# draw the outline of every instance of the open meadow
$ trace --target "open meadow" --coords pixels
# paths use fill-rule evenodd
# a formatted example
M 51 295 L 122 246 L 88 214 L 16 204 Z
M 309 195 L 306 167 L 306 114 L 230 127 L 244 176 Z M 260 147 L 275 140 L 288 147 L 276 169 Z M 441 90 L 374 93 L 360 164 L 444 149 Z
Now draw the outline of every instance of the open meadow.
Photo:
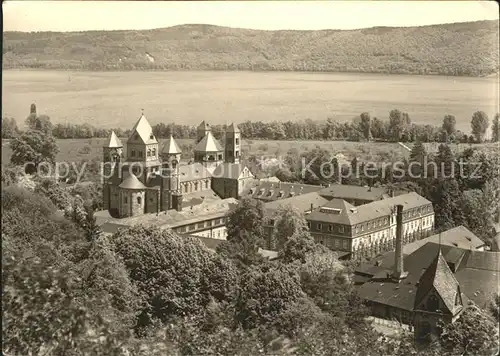
M 242 140 L 242 149 L 244 157 L 253 156 L 267 158 L 284 157 L 290 148 L 294 148 L 301 152 L 306 152 L 312 150 L 317 146 L 332 152 L 332 155 L 342 155 L 349 161 L 355 157 L 360 160 L 374 162 L 392 162 L 403 159 L 408 156 L 408 152 L 397 143 L 379 142 L 320 141 L 287 141 L 265 140 Z M 108 138 L 93 138 L 89 139 L 58 139 L 57 143 L 60 151 L 56 160 L 67 162 L 86 160 L 102 160 L 102 147 L 107 142 Z M 451 144 L 450 146 L 454 152 L 459 152 L 468 147 L 474 147 L 491 152 L 499 153 L 499 147 L 497 143 L 486 143 L 484 144 Z M 190 139 L 177 139 L 178 143 L 183 151 L 183 161 L 191 159 L 194 146 L 194 141 Z M 9 146 L 9 140 L 2 140 L 2 163 L 5 164 L 9 162 L 12 153 Z M 425 143 L 425 147 L 430 154 L 437 151 L 439 143 Z M 160 139 L 160 148 L 166 139 Z M 127 138 L 121 138 L 125 145 Z
M 21 126 L 29 113 L 30 103 L 36 103 L 38 114 L 47 114 L 53 123 L 89 124 L 101 128 L 132 128 L 143 109 L 147 118 L 152 125 L 162 122 L 192 125 L 198 125 L 203 119 L 212 124 L 239 123 L 247 120 L 268 122 L 272 121 L 325 120 L 330 117 L 337 121 L 347 121 L 367 110 L 372 116 L 387 120 L 389 111 L 396 108 L 409 113 L 413 123 L 441 125 L 444 115 L 451 114 L 456 116 L 458 129 L 469 133 L 471 116 L 476 110 L 482 110 L 492 118 L 499 108 L 497 78 L 486 78 L 335 73 L 272 72 L 90 72 L 35 70 L 3 70 L 3 80 L 2 117 L 14 117 Z

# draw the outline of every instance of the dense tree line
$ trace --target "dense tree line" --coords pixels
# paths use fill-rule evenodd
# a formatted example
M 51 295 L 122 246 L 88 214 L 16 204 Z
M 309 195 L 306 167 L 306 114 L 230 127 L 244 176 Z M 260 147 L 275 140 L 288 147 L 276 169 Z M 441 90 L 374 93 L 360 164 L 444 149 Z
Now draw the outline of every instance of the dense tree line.
M 471 118 L 471 135 L 456 129 L 456 117 L 448 114 L 444 116 L 442 126 L 426 125 L 412 123 L 409 114 L 398 109 L 392 109 L 386 120 L 373 117 L 367 112 L 362 113 L 348 122 L 339 122 L 330 117 L 324 122 L 311 120 L 278 122 L 247 121 L 238 125 L 243 138 L 250 139 L 279 140 L 333 140 L 366 141 L 417 142 L 444 142 L 477 143 L 485 141 L 490 124 L 488 116 L 482 111 L 474 112 Z M 111 130 L 96 128 L 88 124 L 52 124 L 48 115 L 36 115 L 36 107 L 32 104 L 32 111 L 26 120 L 26 126 L 30 129 L 39 129 L 45 132 L 51 131 L 53 137 L 61 139 L 76 138 L 109 137 Z M 184 139 L 194 139 L 196 135 L 196 126 L 160 123 L 153 126 L 153 131 L 157 138 L 167 138 L 172 134 L 175 138 Z M 2 123 L 2 138 L 12 138 L 17 136 L 21 133 L 14 118 L 3 118 Z M 491 140 L 496 143 L 499 138 L 499 115 L 496 113 L 491 126 Z M 221 139 L 226 129 L 226 125 L 212 125 L 212 132 L 216 138 Z M 125 137 L 130 134 L 130 130 L 124 130 L 120 128 L 114 130 L 119 137 Z

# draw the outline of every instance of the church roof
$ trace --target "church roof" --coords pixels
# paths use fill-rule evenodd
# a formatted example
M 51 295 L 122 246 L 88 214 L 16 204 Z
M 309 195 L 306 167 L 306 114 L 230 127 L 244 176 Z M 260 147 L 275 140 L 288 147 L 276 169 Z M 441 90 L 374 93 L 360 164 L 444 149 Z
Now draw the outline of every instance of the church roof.
M 235 125 L 233 124 L 235 123 L 231 123 L 231 125 L 230 125 L 226 128 L 226 132 L 238 133 L 240 132 L 239 128 Z
M 170 136 L 165 142 L 162 151 L 163 154 L 180 154 L 181 152 L 181 150 L 175 139 L 174 139 L 172 135 L 170 135 Z
M 118 148 L 123 147 L 123 145 L 119 138 L 116 135 L 114 131 L 111 131 L 111 134 L 108 142 L 105 146 L 105 147 L 112 148 Z
M 120 188 L 137 190 L 146 189 L 145 185 L 134 175 L 132 174 L 124 180 L 119 186 Z
M 204 121 L 202 121 L 198 127 L 197 129 L 199 130 L 203 130 L 210 131 L 211 129 L 209 124 Z
M 456 295 L 459 284 L 443 255 L 440 247 L 437 255 L 431 264 L 420 277 L 415 298 L 415 306 L 416 308 L 433 287 L 439 295 L 450 312 L 453 313 Z
M 200 141 L 196 146 L 194 150 L 198 152 L 218 152 L 223 151 L 223 147 L 221 145 L 215 138 L 211 132 L 212 131 L 208 131 L 208 132 Z
M 132 133 L 129 139 L 129 142 L 136 139 L 135 138 L 136 133 L 143 144 L 151 144 L 158 143 L 155 137 L 151 126 L 144 115 L 143 113 L 137 122 L 132 129 Z

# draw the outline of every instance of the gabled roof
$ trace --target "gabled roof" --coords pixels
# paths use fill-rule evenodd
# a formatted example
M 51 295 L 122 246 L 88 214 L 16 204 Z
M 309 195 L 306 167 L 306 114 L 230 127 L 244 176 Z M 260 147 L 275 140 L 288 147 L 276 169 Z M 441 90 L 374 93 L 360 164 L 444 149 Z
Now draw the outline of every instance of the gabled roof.
M 167 140 L 166 140 L 162 149 L 162 154 L 181 154 L 181 150 L 175 139 L 173 137 L 171 133 L 169 137 Z
M 415 308 L 419 307 L 418 306 L 433 287 L 439 295 L 451 314 L 454 314 L 456 294 L 459 289 L 459 284 L 453 273 L 450 269 L 442 253 L 440 248 L 438 254 L 430 265 L 420 277 L 415 298 Z
M 111 131 L 111 134 L 107 144 L 103 147 L 112 148 L 119 148 L 123 147 L 123 145 L 119 138 L 116 135 L 114 131 Z
M 248 168 L 242 164 L 236 163 L 230 163 L 226 162 L 219 165 L 217 167 L 211 175 L 215 178 L 219 178 L 238 179 L 241 175 L 245 168 L 248 170 Z M 253 176 L 249 171 L 249 173 L 248 178 L 253 177 Z
M 434 261 L 439 249 L 441 249 L 444 261 L 449 265 L 453 265 L 458 261 L 459 265 L 454 275 L 459 284 L 462 294 L 463 304 L 465 305 L 464 297 L 470 299 L 480 307 L 486 307 L 494 294 L 498 293 L 498 281 L 500 277 L 500 252 L 476 251 L 451 246 L 441 245 L 432 242 L 428 242 L 410 255 L 404 257 L 404 269 L 410 273 L 401 283 L 394 283 L 390 281 L 378 281 L 372 279 L 358 287 L 358 292 L 363 299 L 411 311 L 417 303 L 415 303 L 417 291 L 422 272 L 430 267 Z M 391 263 L 384 263 L 381 267 L 367 264 L 356 269 L 356 275 L 366 276 L 370 278 L 378 274 L 391 274 L 394 258 Z M 452 290 L 456 293 L 456 287 Z
M 158 142 L 153 134 L 152 128 L 143 113 L 137 122 L 132 129 L 132 133 L 128 141 L 129 142 L 135 141 L 136 133 L 143 144 L 153 144 Z
M 322 197 L 316 192 L 306 193 L 307 194 L 298 195 L 284 199 L 276 200 L 264 203 L 264 207 L 267 212 L 273 212 L 277 210 L 283 206 L 291 205 L 302 213 L 306 212 L 311 209 L 311 204 L 314 208 L 320 206 L 329 201 Z
M 201 130 L 210 131 L 211 129 L 210 125 L 204 121 L 203 120 L 197 128 L 199 130 Z
M 208 131 L 208 132 L 200 141 L 196 146 L 194 150 L 197 152 L 219 152 L 223 151 L 223 148 L 220 143 L 216 140 L 211 131 Z
M 426 206 L 431 207 L 431 202 L 414 192 L 413 192 L 386 199 L 376 201 L 355 207 L 355 211 L 349 211 L 346 218 L 338 215 L 326 213 L 318 209 L 312 212 L 307 218 L 309 220 L 324 222 L 345 224 L 347 220 L 352 225 L 369 221 L 390 215 L 393 207 L 400 204 L 404 206 L 403 211 L 419 207 Z M 426 215 L 429 213 L 422 213 Z
M 237 133 L 241 132 L 240 131 L 239 128 L 235 125 L 233 124 L 235 123 L 231 123 L 231 125 L 230 125 L 226 128 L 226 132 Z
M 146 189 L 145 185 L 133 174 L 130 174 L 119 186 L 120 188 L 125 189 L 132 189 L 137 190 Z

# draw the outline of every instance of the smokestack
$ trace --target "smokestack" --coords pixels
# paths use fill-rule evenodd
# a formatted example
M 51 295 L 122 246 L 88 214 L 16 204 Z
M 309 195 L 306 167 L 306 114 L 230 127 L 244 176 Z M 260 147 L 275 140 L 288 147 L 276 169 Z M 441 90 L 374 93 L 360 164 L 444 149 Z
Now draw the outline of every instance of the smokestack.
M 397 205 L 396 216 L 396 220 L 397 224 L 396 229 L 396 237 L 395 258 L 395 262 L 394 269 L 392 277 L 396 280 L 399 281 L 405 278 L 408 273 L 404 271 L 403 250 L 403 246 L 402 240 L 403 236 L 403 205 Z

